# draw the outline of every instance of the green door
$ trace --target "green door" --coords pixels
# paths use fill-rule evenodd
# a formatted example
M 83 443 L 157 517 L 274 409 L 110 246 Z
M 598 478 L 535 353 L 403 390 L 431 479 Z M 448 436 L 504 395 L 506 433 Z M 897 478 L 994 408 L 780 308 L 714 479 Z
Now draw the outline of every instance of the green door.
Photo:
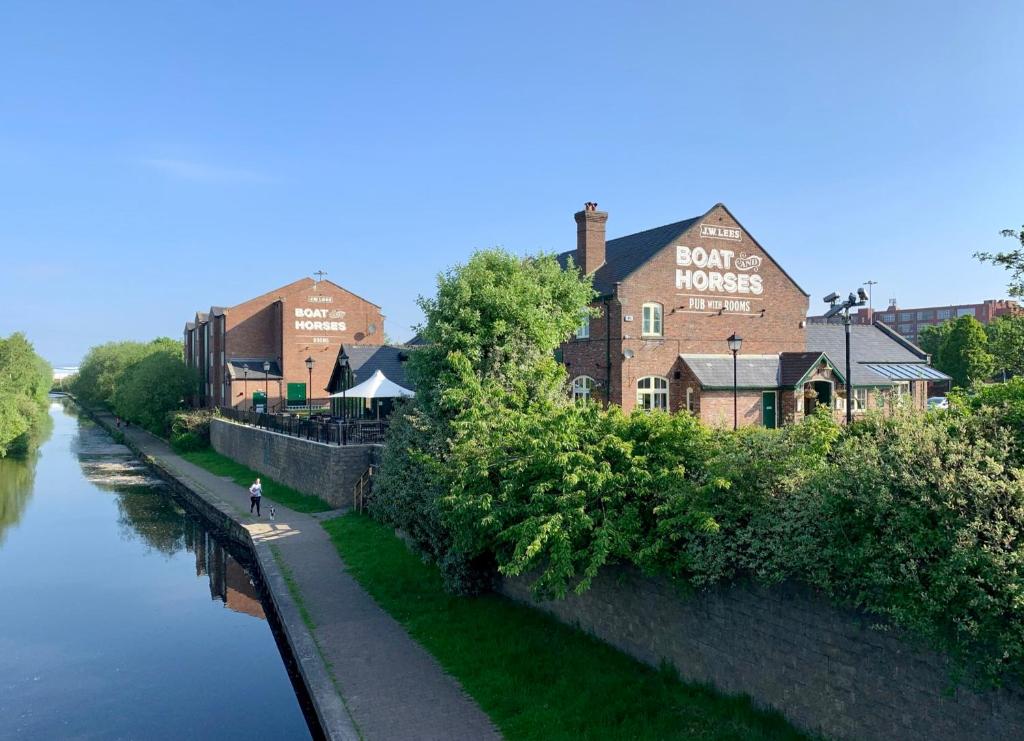
M 287 383 L 287 407 L 305 407 L 307 402 L 306 389 L 306 383 Z
M 766 391 L 762 393 L 762 419 L 765 427 L 774 429 L 777 425 L 777 412 L 776 408 L 777 398 L 777 393 L 774 391 Z
M 267 403 L 266 394 L 262 391 L 255 391 L 252 396 L 253 409 L 258 412 L 266 412 L 266 401 Z

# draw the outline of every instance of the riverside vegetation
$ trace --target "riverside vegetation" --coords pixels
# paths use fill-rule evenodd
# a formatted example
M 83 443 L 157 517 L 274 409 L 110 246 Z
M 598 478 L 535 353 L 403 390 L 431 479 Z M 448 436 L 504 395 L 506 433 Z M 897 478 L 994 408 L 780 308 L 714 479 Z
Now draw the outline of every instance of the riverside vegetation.
M 17 332 L 6 338 L 0 338 L 0 458 L 8 456 L 24 456 L 33 450 L 45 434 L 51 422 L 47 411 L 49 390 L 52 384 L 52 368 L 35 350 L 24 334 Z
M 556 347 L 576 330 L 594 293 L 574 269 L 562 270 L 552 256 L 522 259 L 500 251 L 484 251 L 439 278 L 437 297 L 422 300 L 424 346 L 411 355 L 410 370 L 418 395 L 396 411 L 370 508 L 373 518 L 405 531 L 426 556 L 437 564 L 449 592 L 485 592 L 497 576 L 534 575 L 537 594 L 556 597 L 585 590 L 603 566 L 619 562 L 671 577 L 684 589 L 699 589 L 744 578 L 770 584 L 793 578 L 817 588 L 834 602 L 878 614 L 952 657 L 956 671 L 968 670 L 974 682 L 999 682 L 1024 668 L 1024 546 L 1024 379 L 954 394 L 949 412 L 922 413 L 893 404 L 889 414 L 872 413 L 845 430 L 824 414 L 775 430 L 748 428 L 737 432 L 710 429 L 688 414 L 634 413 L 568 400 L 566 370 L 553 358 Z

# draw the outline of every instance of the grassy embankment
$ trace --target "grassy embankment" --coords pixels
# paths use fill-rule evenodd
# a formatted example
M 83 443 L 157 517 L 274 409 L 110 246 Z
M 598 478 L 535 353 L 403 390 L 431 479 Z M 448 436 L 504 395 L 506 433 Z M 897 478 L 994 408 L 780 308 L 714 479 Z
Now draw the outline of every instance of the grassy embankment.
M 655 671 L 584 633 L 563 625 L 546 615 L 496 595 L 466 598 L 445 593 L 436 567 L 422 562 L 387 528 L 362 515 L 349 514 L 323 523 L 351 573 L 385 610 L 400 622 L 462 685 L 509 739 L 732 739 L 757 740 L 806 738 L 777 714 L 757 711 L 746 698 L 725 697 L 703 686 L 685 683 L 668 670 Z
M 273 480 L 211 449 L 180 453 L 182 458 L 216 475 L 229 477 L 241 486 L 248 487 L 259 475 L 263 488 L 263 493 L 266 498 L 298 512 L 310 513 L 327 511 L 333 509 L 331 505 L 315 495 L 308 495 Z

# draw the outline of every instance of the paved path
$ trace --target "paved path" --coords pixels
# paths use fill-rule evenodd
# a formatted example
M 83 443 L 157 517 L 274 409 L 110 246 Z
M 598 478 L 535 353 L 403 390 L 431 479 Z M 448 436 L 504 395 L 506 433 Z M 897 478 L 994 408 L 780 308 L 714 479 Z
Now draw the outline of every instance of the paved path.
M 317 517 L 293 511 L 276 503 L 276 520 L 270 523 L 267 514 L 272 501 L 263 497 L 263 519 L 250 518 L 248 491 L 229 479 L 217 476 L 177 456 L 165 442 L 137 428 L 122 430 L 140 451 L 154 458 L 190 488 L 230 512 L 246 527 L 256 545 L 269 544 L 279 561 L 292 575 L 315 627 L 312 635 L 362 739 L 497 739 L 501 737 L 485 714 L 450 675 L 392 618 L 350 576 Z

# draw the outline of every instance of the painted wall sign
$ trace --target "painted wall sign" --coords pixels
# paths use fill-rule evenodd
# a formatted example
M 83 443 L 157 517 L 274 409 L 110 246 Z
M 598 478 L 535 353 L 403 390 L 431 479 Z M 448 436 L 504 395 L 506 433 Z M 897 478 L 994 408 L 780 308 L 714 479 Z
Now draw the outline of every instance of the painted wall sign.
M 742 240 L 742 234 L 741 230 L 737 228 L 725 227 L 702 223 L 700 226 L 700 236 L 714 239 L 718 239 L 738 242 Z
M 296 330 L 319 331 L 327 331 L 344 332 L 347 327 L 345 321 L 340 321 L 345 315 L 345 311 L 316 308 L 299 308 L 294 309 Z
M 333 303 L 333 297 L 325 295 L 315 295 L 307 297 L 310 303 Z
M 676 261 L 677 265 L 675 278 L 677 294 L 686 298 L 686 303 L 678 307 L 677 311 L 700 313 L 714 312 L 725 313 L 754 314 L 760 310 L 752 306 L 764 292 L 763 278 L 758 272 L 762 262 L 762 257 L 728 249 L 696 247 L 676 245 Z

